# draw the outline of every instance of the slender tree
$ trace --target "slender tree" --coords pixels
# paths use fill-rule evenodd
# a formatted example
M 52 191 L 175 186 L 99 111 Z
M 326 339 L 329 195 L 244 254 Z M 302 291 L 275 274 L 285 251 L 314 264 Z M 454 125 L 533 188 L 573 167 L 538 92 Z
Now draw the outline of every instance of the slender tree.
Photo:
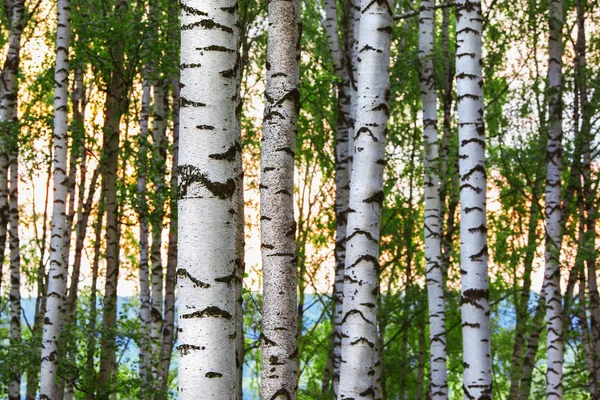
M 150 338 L 151 313 L 149 258 L 149 234 L 147 188 L 147 159 L 149 128 L 149 119 L 151 95 L 151 87 L 148 80 L 144 79 L 142 87 L 142 93 L 140 117 L 139 151 L 137 160 L 138 174 L 137 182 L 139 227 L 139 267 L 140 297 L 140 342 L 139 351 L 140 357 L 139 370 L 141 381 L 141 389 L 144 394 L 148 387 L 151 370 Z
M 563 44 L 562 40 L 563 12 L 562 0 L 551 0 L 549 4 L 550 9 L 549 16 L 550 35 L 549 48 L 548 88 L 549 96 L 549 121 L 547 151 L 546 196 L 545 217 L 546 215 L 545 283 L 547 335 L 547 350 L 546 395 L 549 400 L 562 399 L 563 391 L 562 383 L 564 354 L 562 310 L 562 299 L 560 285 L 560 251 L 562 239 L 561 224 L 561 184 L 562 162 L 562 66 Z
M 440 200 L 439 169 L 437 102 L 434 66 L 433 62 L 434 26 L 435 19 L 434 0 L 422 0 L 420 9 L 419 26 L 420 87 L 423 112 L 423 128 L 425 187 L 425 212 L 424 223 L 426 274 L 429 310 L 430 364 L 431 371 L 430 376 L 431 391 L 432 399 L 446 399 L 448 394 L 446 363 L 445 308 L 442 259 Z
M 236 398 L 237 393 L 235 301 L 233 282 L 236 271 L 236 226 L 233 215 L 236 211 L 234 196 L 236 185 L 234 167 L 237 149 L 235 145 L 236 115 L 235 111 L 237 55 L 236 46 L 237 0 L 188 0 L 181 3 L 181 93 L 180 101 L 181 125 L 178 175 L 179 183 L 178 281 L 179 293 L 179 398 L 188 399 Z
M 356 120 L 353 133 L 353 159 L 352 166 L 347 235 L 342 334 L 342 345 L 339 394 L 340 399 L 360 399 L 375 398 L 374 380 L 376 356 L 375 351 L 377 340 L 376 316 L 378 289 L 379 245 L 381 212 L 384 197 L 383 186 L 383 172 L 385 161 L 385 146 L 389 113 L 389 84 L 390 48 L 394 2 L 385 0 L 378 2 L 363 0 L 361 4 L 360 31 L 357 57 L 358 65 L 358 76 L 356 110 Z
M 3 268 L 7 234 L 7 227 L 9 215 L 8 183 L 9 177 L 9 156 L 10 148 L 9 141 L 17 124 L 18 74 L 19 69 L 22 34 L 25 26 L 25 15 L 24 0 L 8 0 L 4 2 L 6 16 L 8 20 L 9 34 L 9 44 L 5 60 L 0 77 L 0 289 L 3 275 L 2 270 Z
M 294 161 L 298 114 L 300 105 L 299 78 L 301 24 L 300 19 L 300 0 L 274 0 L 269 3 L 268 12 L 269 23 L 268 34 L 266 101 L 262 136 L 260 200 L 262 261 L 263 269 L 263 305 L 261 355 L 261 397 L 265 399 L 296 399 L 298 363 L 298 350 L 297 337 L 298 325 L 296 312 L 297 296 L 296 246 L 295 242 L 296 226 L 293 203 L 294 189 Z
M 56 57 L 54 93 L 54 130 L 53 191 L 54 195 L 50 247 L 50 268 L 48 278 L 47 300 L 42 341 L 40 395 L 40 399 L 53 399 L 58 398 L 57 387 L 57 377 L 59 356 L 58 347 L 58 337 L 64 322 L 65 314 L 68 265 L 65 259 L 66 206 L 68 188 L 67 175 L 68 132 L 69 66 L 70 23 L 70 0 L 60 0 L 58 4 L 58 27 L 56 39 Z
M 11 310 L 10 331 L 10 343 L 17 348 L 21 343 L 22 338 L 21 331 L 21 264 L 19 230 L 19 208 L 18 185 L 19 179 L 18 158 L 19 154 L 18 133 L 18 129 L 15 125 L 13 135 L 10 139 L 10 169 L 9 218 L 10 227 L 9 232 L 10 264 L 10 306 Z M 20 399 L 20 390 L 21 372 L 19 364 L 12 367 L 11 376 L 11 380 L 9 384 L 9 399 L 12 400 Z
M 461 0 L 457 2 L 457 37 L 456 68 L 458 112 L 460 194 L 461 214 L 460 234 L 461 240 L 461 303 L 464 371 L 463 382 L 464 398 L 492 399 L 492 370 L 487 257 L 486 192 L 485 131 L 483 111 L 482 46 L 482 24 L 481 1 Z
M 349 204 L 349 191 L 350 187 L 348 163 L 348 137 L 351 126 L 350 106 L 352 94 L 351 82 L 347 64 L 346 54 L 341 46 L 338 31 L 338 22 L 337 3 L 333 0 L 325 0 L 325 8 L 326 14 L 325 25 L 330 55 L 335 73 L 340 79 L 336 87 L 337 101 L 336 143 L 336 174 L 335 179 L 336 191 L 335 208 L 336 212 L 335 275 L 335 281 L 333 290 L 335 303 L 334 307 L 333 351 L 333 383 L 332 388 L 335 397 L 338 393 L 340 361 L 341 357 L 341 332 L 343 313 L 343 292 L 347 220 Z
M 104 331 L 101 340 L 101 348 L 97 398 L 101 400 L 107 399 L 111 392 L 111 387 L 116 366 L 117 290 L 119 273 L 120 235 L 119 202 L 117 190 L 121 117 L 125 111 L 127 90 L 124 73 L 125 53 L 125 42 L 123 36 L 117 36 L 112 44 L 110 53 L 113 64 L 108 84 L 104 114 L 103 145 L 101 161 L 102 189 L 107 218 L 106 227 L 106 275 L 104 297 L 103 318 Z M 115 16 L 125 18 L 127 7 L 127 0 L 116 0 Z

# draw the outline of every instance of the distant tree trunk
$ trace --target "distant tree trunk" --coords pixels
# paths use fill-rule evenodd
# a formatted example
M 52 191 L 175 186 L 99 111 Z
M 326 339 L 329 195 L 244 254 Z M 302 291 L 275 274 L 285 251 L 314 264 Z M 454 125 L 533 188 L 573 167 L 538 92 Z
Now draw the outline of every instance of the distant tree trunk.
M 171 192 L 170 203 L 170 223 L 168 239 L 167 262 L 165 280 L 165 290 L 164 313 L 161 345 L 158 368 L 159 392 L 157 399 L 161 400 L 167 397 L 162 397 L 167 391 L 169 371 L 175 336 L 175 327 L 174 323 L 175 313 L 175 295 L 177 260 L 177 233 L 178 229 L 177 208 L 177 172 L 179 155 L 180 109 L 180 99 L 179 72 L 171 78 L 173 112 L 172 113 L 173 127 L 173 139 L 170 188 Z M 169 6 L 170 43 L 179 55 L 179 18 L 180 10 L 178 1 L 170 0 Z
M 9 23 L 9 44 L 4 65 L 0 75 L 0 290 L 2 282 L 7 233 L 7 227 L 9 215 L 8 184 L 10 143 L 8 138 L 13 136 L 12 132 L 17 126 L 18 74 L 20 59 L 21 39 L 25 23 L 25 17 L 24 0 L 5 0 L 5 7 L 6 17 Z
M 45 313 L 47 298 L 47 294 L 45 282 L 47 277 L 46 274 L 45 260 L 48 226 L 48 207 L 50 195 L 50 188 L 52 180 L 52 163 L 48 164 L 47 177 L 45 191 L 44 213 L 42 219 L 42 235 L 41 240 L 36 237 L 40 251 L 36 277 L 36 301 L 34 323 L 32 333 L 32 337 L 36 340 L 41 339 L 41 335 L 43 327 L 43 318 Z M 28 366 L 26 374 L 27 380 L 26 384 L 27 386 L 25 400 L 35 400 L 38 388 L 41 358 L 41 346 L 34 347 L 34 357 L 40 360 L 40 363 L 33 363 Z M 50 151 L 52 154 L 52 147 Z
M 139 353 L 140 359 L 139 368 L 142 397 L 147 396 L 149 389 L 151 369 L 151 342 L 150 329 L 152 320 L 151 313 L 149 258 L 149 236 L 147 186 L 148 151 L 149 123 L 149 118 L 151 95 L 151 86 L 146 78 L 142 85 L 142 94 L 140 118 L 139 150 L 137 159 L 138 175 L 137 179 L 139 231 L 139 257 L 140 307 L 139 315 L 140 321 L 140 336 Z
M 538 300 L 538 305 L 532 320 L 532 324 L 530 329 L 530 333 L 523 362 L 519 389 L 518 400 L 525 400 L 529 399 L 531 387 L 533 371 L 535 366 L 535 361 L 539 343 L 539 339 L 543 326 L 546 305 L 545 300 L 545 296 L 543 290 Z
M 537 232 L 540 215 L 538 211 L 539 206 L 536 201 L 532 201 L 529 210 L 529 218 L 527 238 L 527 245 L 523 265 L 524 270 L 523 275 L 523 281 L 518 302 L 515 304 L 516 312 L 515 337 L 513 344 L 513 351 L 511 365 L 511 383 L 509 391 L 509 398 L 513 399 L 517 399 L 519 392 L 519 385 L 524 357 L 524 347 L 527 330 L 527 323 L 529 316 L 529 300 L 531 291 L 533 264 L 538 243 L 538 236 Z M 538 186 L 537 181 L 542 181 L 537 179 L 533 189 L 534 191 Z
M 167 197 L 167 187 L 165 182 L 166 168 L 166 158 L 167 142 L 166 133 L 168 118 L 168 97 L 169 93 L 168 86 L 169 81 L 165 79 L 159 79 L 154 86 L 154 122 L 152 134 L 153 139 L 151 165 L 153 189 L 152 201 L 154 210 L 150 216 L 152 231 L 151 253 L 152 309 L 151 315 L 152 319 L 151 332 L 153 374 L 155 374 L 160 350 L 163 316 L 164 285 L 162 255 L 162 235 Z
M 461 219 L 460 230 L 461 244 L 461 304 L 463 347 L 463 389 L 465 398 L 484 399 L 492 399 L 492 369 L 490 319 L 488 281 L 488 258 L 486 212 L 486 180 L 484 106 L 482 68 L 482 24 L 481 1 L 459 0 L 457 4 L 457 36 L 456 69 L 458 109 L 459 160 Z
M 440 206 L 440 218 L 445 220 L 445 225 L 442 229 L 442 256 L 441 263 L 443 275 L 445 276 L 449 267 L 452 249 L 452 241 L 455 228 L 455 216 L 458 203 L 458 197 L 453 189 L 453 183 L 458 174 L 454 172 L 458 164 L 450 165 L 451 169 L 450 174 L 448 162 L 450 151 L 450 144 L 452 133 L 453 85 L 455 77 L 455 66 L 454 55 L 450 54 L 449 32 L 450 28 L 450 12 L 448 7 L 443 9 L 442 32 L 442 48 L 445 68 L 444 71 L 444 82 L 442 106 L 443 112 L 443 131 L 440 146 L 440 184 L 439 188 Z
M 236 308 L 235 321 L 236 319 L 236 340 L 237 394 L 239 399 L 243 399 L 243 371 L 245 352 L 245 338 L 243 304 L 245 265 L 245 218 L 244 179 L 242 137 L 241 117 L 243 105 L 243 100 L 241 96 L 242 79 L 246 66 L 242 63 L 247 62 L 247 58 L 242 57 L 240 53 L 249 46 L 247 37 L 241 32 L 246 29 L 247 20 L 240 24 L 240 29 L 236 29 L 237 38 L 238 60 L 239 66 L 237 70 L 236 82 L 237 86 L 236 91 L 236 147 L 238 150 L 236 154 L 235 165 L 235 176 L 236 182 L 235 203 L 236 215 L 235 213 L 236 233 L 236 277 L 234 281 L 235 288 Z
M 266 103 L 262 138 L 260 200 L 262 261 L 263 265 L 263 307 L 261 351 L 261 399 L 286 399 L 295 400 L 297 391 L 298 351 L 297 335 L 299 317 L 296 312 L 297 294 L 297 265 L 295 235 L 296 231 L 293 202 L 294 190 L 294 161 L 298 113 L 300 105 L 299 78 L 301 24 L 300 19 L 300 0 L 271 0 L 268 8 L 269 20 L 268 37 Z
M 594 139 L 591 121 L 593 112 L 588 98 L 587 81 L 587 73 L 585 18 L 585 0 L 577 0 L 576 4 L 578 32 L 576 46 L 576 78 L 579 91 L 579 101 L 582 113 L 580 135 L 583 141 L 583 194 L 586 217 L 586 232 L 584 242 L 584 258 L 587 265 L 587 280 L 590 303 L 589 307 L 591 319 L 590 329 L 591 337 L 591 357 L 593 361 L 593 373 L 590 379 L 594 384 L 596 392 L 592 392 L 592 398 L 598 398 L 598 384 L 600 377 L 600 304 L 597 281 L 597 273 L 596 264 L 597 254 L 595 249 L 596 235 L 596 213 L 595 202 L 596 194 L 593 188 L 593 180 L 591 164 L 592 160 L 591 149 Z
M 380 223 L 382 206 L 384 198 L 383 185 L 383 172 L 385 161 L 385 145 L 389 112 L 389 81 L 390 47 L 394 1 L 373 2 L 369 0 L 362 0 L 361 5 L 358 68 L 358 92 L 356 120 L 353 133 L 354 137 L 350 197 L 350 210 L 348 221 L 344 293 L 342 337 L 342 351 L 339 393 L 341 398 L 367 399 L 375 396 L 374 378 L 375 370 L 375 348 L 377 341 L 377 309 Z
M 20 289 L 21 281 L 20 277 L 21 273 L 21 265 L 19 234 L 19 219 L 18 186 L 19 177 L 18 172 L 18 156 L 19 152 L 18 135 L 18 131 L 16 127 L 13 135 L 9 140 L 11 141 L 10 162 L 10 190 L 9 213 L 10 229 L 9 233 L 10 239 L 10 268 L 11 272 L 10 299 L 11 314 L 10 331 L 10 343 L 14 346 L 19 346 L 22 340 L 21 333 L 21 298 Z M 21 370 L 16 365 L 11 372 L 11 380 L 9 384 L 9 399 L 12 400 L 20 399 L 20 392 Z
M 336 74 L 341 80 L 337 85 L 337 115 L 336 138 L 336 175 L 335 179 L 336 191 L 335 205 L 336 217 L 335 270 L 334 297 L 333 358 L 333 394 L 337 397 L 339 381 L 339 373 L 341 354 L 341 330 L 343 314 L 343 290 L 347 221 L 347 217 L 349 205 L 349 190 L 350 186 L 348 164 L 348 138 L 351 127 L 351 119 L 350 112 L 352 91 L 346 56 L 341 47 L 338 32 L 337 4 L 335 0 L 325 0 L 325 8 L 326 14 L 325 27 L 328 40 L 330 57 Z
M 419 34 L 420 85 L 423 113 L 423 120 L 425 208 L 424 226 L 426 271 L 426 278 L 428 293 L 429 314 L 430 364 L 430 381 L 433 400 L 445 400 L 448 395 L 448 389 L 446 364 L 445 308 L 442 257 L 442 226 L 440 210 L 440 185 L 439 168 L 437 102 L 433 56 L 435 11 L 433 0 L 422 0 L 421 4 L 419 22 Z
M 236 102 L 238 57 L 236 48 L 237 0 L 186 0 L 181 3 L 181 90 L 180 105 L 181 128 L 178 171 L 179 193 L 178 209 L 179 223 L 178 237 L 179 333 L 179 390 L 178 395 L 181 400 L 192 399 L 237 398 L 236 337 L 235 305 L 236 247 L 235 201 L 236 181 L 235 177 L 236 141 Z
M 67 219 L 65 214 L 68 189 L 67 175 L 68 129 L 69 48 L 70 38 L 70 7 L 69 0 L 59 0 L 58 7 L 58 27 L 56 39 L 56 56 L 54 100 L 54 127 L 53 144 L 54 150 L 53 173 L 54 186 L 52 225 L 50 244 L 50 267 L 48 279 L 47 302 L 44 320 L 44 327 L 42 341 L 40 392 L 40 399 L 55 399 L 63 393 L 57 393 L 57 378 L 59 353 L 58 344 L 58 337 L 62 329 L 66 312 L 66 295 L 68 267 L 64 249 Z
M 560 251 L 562 239 L 561 224 L 561 184 L 562 162 L 562 57 L 563 53 L 562 32 L 563 23 L 562 0 L 550 0 L 550 9 L 549 20 L 550 30 L 548 84 L 549 98 L 549 123 L 547 151 L 546 200 L 546 220 L 545 281 L 547 336 L 547 350 L 546 395 L 548 400 L 562 399 L 563 395 L 562 381 L 564 352 L 562 310 L 562 298 L 560 288 Z
M 176 272 L 177 264 L 177 231 L 178 227 L 177 214 L 177 177 L 179 142 L 179 79 L 172 79 L 173 117 L 173 145 L 171 177 L 170 221 L 167 256 L 167 265 L 165 279 L 165 301 L 164 322 L 162 330 L 162 339 L 158 370 L 159 386 L 159 394 L 166 393 L 168 382 L 168 376 L 175 336 L 174 332 Z
M 96 338 L 97 334 L 96 330 L 97 308 L 97 283 L 102 244 L 103 221 L 105 213 L 105 205 L 104 196 L 102 193 L 98 206 L 98 210 L 97 217 L 94 229 L 94 254 L 92 262 L 92 279 L 89 305 L 89 322 L 88 331 L 90 335 L 90 339 L 87 345 L 86 353 L 86 364 L 87 374 L 90 378 L 91 387 L 88 387 L 87 394 L 88 392 L 87 400 L 95 400 L 94 395 L 96 391 L 96 376 L 95 364 Z
M 359 46 L 359 35 L 361 19 L 361 0 L 349 0 L 350 10 L 347 10 L 348 14 L 348 23 L 346 39 L 346 62 L 350 83 L 350 107 L 348 139 L 348 157 L 347 168 L 350 181 L 352 178 L 352 164 L 354 152 L 354 139 L 356 135 L 356 125 L 358 98 L 358 84 L 359 66 L 358 60 L 360 51 Z M 339 373 L 334 373 L 334 386 L 339 385 Z
M 111 57 L 114 69 L 111 74 L 108 86 L 104 114 L 102 165 L 103 191 L 107 217 L 106 230 L 106 276 L 104 297 L 103 318 L 104 331 L 101 340 L 101 350 L 98 380 L 98 390 L 97 399 L 102 400 L 108 399 L 112 391 L 112 384 L 116 363 L 116 340 L 117 290 L 119 271 L 120 236 L 119 205 L 117 190 L 119 156 L 120 124 L 121 117 L 125 110 L 126 87 L 123 74 L 124 58 L 124 38 L 116 38 L 112 46 Z M 124 16 L 127 6 L 127 0 L 116 0 L 116 15 Z

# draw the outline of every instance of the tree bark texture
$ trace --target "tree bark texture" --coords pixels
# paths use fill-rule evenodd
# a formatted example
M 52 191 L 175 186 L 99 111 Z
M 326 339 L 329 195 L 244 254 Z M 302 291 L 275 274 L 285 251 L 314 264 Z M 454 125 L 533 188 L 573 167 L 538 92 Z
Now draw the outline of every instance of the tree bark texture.
M 59 353 L 58 348 L 58 340 L 64 321 L 67 303 L 66 298 L 68 263 L 65 259 L 64 251 L 67 218 L 66 213 L 66 204 L 68 191 L 67 170 L 68 140 L 69 58 L 70 28 L 70 5 L 69 0 L 60 0 L 58 4 L 58 26 L 56 40 L 56 59 L 54 87 L 53 185 L 53 208 L 50 247 L 50 264 L 48 278 L 47 300 L 42 339 L 41 369 L 40 382 L 40 399 L 54 400 L 63 393 L 57 393 L 57 378 Z
M 440 187 L 438 137 L 438 118 L 437 99 L 433 58 L 435 12 L 433 0 L 422 0 L 419 19 L 419 49 L 420 83 L 421 97 L 423 112 L 423 121 L 425 210 L 424 223 L 426 274 L 429 314 L 430 364 L 430 380 L 432 400 L 439 400 L 446 399 L 448 395 L 447 372 L 446 362 L 445 309 L 442 257 L 442 227 L 440 203 Z
M 490 320 L 489 313 L 487 225 L 486 224 L 486 184 L 484 107 L 482 68 L 482 24 L 481 1 L 462 0 L 457 2 L 457 38 L 456 67 L 458 115 L 460 193 L 461 215 L 460 233 L 461 241 L 461 302 L 463 349 L 463 390 L 465 399 L 478 399 L 483 400 L 492 398 L 492 369 Z
M 298 330 L 297 301 L 297 291 L 296 222 L 294 216 L 294 162 L 298 115 L 300 104 L 299 82 L 301 25 L 299 0 L 272 0 L 269 5 L 266 102 L 262 137 L 260 198 L 261 232 L 261 247 L 263 270 L 263 311 L 261 345 L 261 398 L 276 400 L 288 399 L 295 400 L 297 391 L 298 351 L 297 334 Z
M 549 67 L 548 71 L 549 119 L 547 151 L 546 190 L 546 200 L 545 213 L 546 219 L 545 282 L 547 337 L 547 350 L 546 395 L 548 400 L 562 399 L 563 393 L 562 382 L 564 353 L 562 307 L 562 297 L 560 287 L 560 251 L 562 239 L 561 220 L 561 184 L 562 162 L 562 57 L 563 53 L 562 32 L 563 23 L 562 0 L 551 0 L 549 4 L 550 9 L 549 16 L 550 35 L 549 46 Z
M 341 399 L 373 399 L 376 393 L 374 384 L 377 336 L 377 320 L 376 316 L 378 288 L 379 246 L 381 211 L 384 197 L 383 186 L 383 172 L 385 161 L 385 147 L 389 109 L 389 84 L 390 48 L 394 2 L 385 0 L 378 2 L 363 0 L 360 6 L 360 31 L 357 57 L 358 71 L 356 118 L 353 134 L 353 156 L 347 233 L 342 330 L 342 346 L 339 395 Z
M 237 399 L 235 297 L 234 282 L 236 271 L 235 177 L 236 139 L 236 80 L 238 64 L 236 36 L 237 24 L 237 0 L 186 0 L 181 3 L 181 55 L 180 132 L 178 178 L 179 188 L 178 213 L 179 219 L 178 246 L 179 326 L 179 399 Z
M 117 291 L 119 272 L 120 237 L 119 200 L 117 190 L 120 137 L 120 121 L 125 109 L 127 90 L 124 78 L 125 44 L 123 38 L 117 38 L 112 47 L 111 55 L 114 69 L 110 76 L 104 113 L 103 145 L 102 160 L 103 195 L 105 203 L 107 219 L 106 226 L 106 276 L 104 296 L 103 321 L 104 329 L 101 339 L 101 347 L 100 364 L 98 378 L 98 399 L 102 400 L 107 399 L 111 392 L 111 388 L 116 366 L 116 328 L 117 306 Z M 116 11 L 117 15 L 124 15 L 127 7 L 127 0 L 117 0 Z

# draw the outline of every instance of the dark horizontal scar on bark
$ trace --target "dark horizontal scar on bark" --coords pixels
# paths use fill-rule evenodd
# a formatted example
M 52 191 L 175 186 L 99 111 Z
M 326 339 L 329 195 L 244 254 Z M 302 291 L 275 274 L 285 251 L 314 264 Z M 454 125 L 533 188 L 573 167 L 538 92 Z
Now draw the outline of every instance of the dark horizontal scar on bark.
M 205 288 L 209 288 L 210 284 L 203 282 L 198 279 L 193 277 L 186 269 L 181 268 L 177 270 L 177 277 L 182 278 L 187 278 L 197 287 Z
M 212 317 L 219 318 L 223 318 L 228 320 L 232 319 L 232 315 L 230 313 L 215 306 L 211 306 L 202 310 L 187 314 L 184 314 L 180 317 L 184 319 L 201 318 Z

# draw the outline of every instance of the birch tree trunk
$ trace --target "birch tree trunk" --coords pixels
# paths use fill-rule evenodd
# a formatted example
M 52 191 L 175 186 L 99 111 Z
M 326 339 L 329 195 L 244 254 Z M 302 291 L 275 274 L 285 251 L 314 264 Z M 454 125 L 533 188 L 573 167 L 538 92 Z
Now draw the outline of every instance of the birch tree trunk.
M 149 128 L 149 119 L 151 95 L 151 86 L 146 78 L 142 85 L 142 93 L 140 117 L 139 152 L 137 157 L 138 175 L 137 183 L 138 199 L 139 235 L 139 262 L 140 304 L 139 316 L 140 320 L 140 339 L 139 352 L 140 356 L 139 369 L 142 395 L 143 397 L 148 389 L 151 363 L 150 345 L 150 328 L 152 320 L 151 315 L 149 256 L 149 234 L 147 188 L 147 159 Z
M 161 252 L 162 246 L 162 234 L 165 210 L 165 204 L 167 200 L 165 179 L 166 169 L 166 158 L 167 142 L 166 133 L 168 118 L 168 81 L 164 79 L 159 79 L 154 86 L 154 122 L 152 134 L 153 139 L 151 164 L 152 170 L 152 181 L 154 190 L 152 195 L 153 205 L 153 211 L 150 217 L 152 232 L 151 254 L 152 278 L 152 310 L 151 314 L 152 320 L 151 329 L 153 374 L 155 374 L 160 350 L 163 316 L 164 285 L 162 256 Z
M 337 115 L 336 138 L 336 174 L 335 178 L 336 196 L 335 200 L 336 220 L 335 269 L 334 298 L 333 359 L 333 394 L 337 397 L 339 382 L 339 374 L 341 354 L 341 330 L 343 314 L 343 285 L 344 277 L 347 219 L 349 204 L 349 191 L 350 187 L 348 163 L 348 138 L 351 127 L 351 118 L 350 114 L 352 91 L 346 57 L 341 47 L 338 32 L 337 4 L 335 0 L 325 0 L 325 8 L 326 14 L 325 27 L 328 40 L 329 51 L 335 73 L 341 80 L 337 85 Z
M 350 104 L 350 127 L 348 133 L 348 163 L 347 167 L 350 181 L 352 178 L 352 166 L 354 151 L 354 140 L 356 127 L 358 96 L 358 88 L 359 64 L 358 60 L 360 51 L 359 46 L 359 38 L 361 19 L 361 0 L 350 0 L 351 5 L 351 9 L 349 13 L 349 17 L 348 36 L 346 42 L 347 49 L 346 52 L 347 65 L 350 82 L 350 91 L 351 95 Z M 334 376 L 334 384 L 340 380 Z
M 113 68 L 108 86 L 104 117 L 102 163 L 103 193 L 107 218 L 106 227 L 106 276 L 104 297 L 103 320 L 104 330 L 101 339 L 101 349 L 98 379 L 98 391 L 97 398 L 101 400 L 107 399 L 112 391 L 112 383 L 114 372 L 116 368 L 116 328 L 117 306 L 117 291 L 119 272 L 120 234 L 119 205 L 117 190 L 120 132 L 120 123 L 121 117 L 125 110 L 125 99 L 127 92 L 123 74 L 125 56 L 124 39 L 119 36 L 112 45 L 111 55 Z M 115 14 L 124 17 L 127 7 L 127 0 L 117 0 Z
M 585 0 L 577 0 L 576 5 L 578 29 L 576 47 L 576 78 L 579 89 L 579 101 L 582 113 L 581 128 L 581 136 L 583 140 L 583 193 L 586 216 L 586 231 L 584 245 L 584 256 L 587 267 L 590 317 L 591 345 L 593 365 L 592 375 L 590 379 L 594 384 L 596 392 L 592 392 L 592 398 L 598 397 L 598 386 L 600 382 L 600 301 L 598 292 L 596 263 L 597 255 L 595 248 L 596 236 L 596 222 L 595 193 L 593 187 L 593 180 L 591 164 L 592 160 L 591 149 L 594 139 L 594 135 L 591 130 L 591 120 L 593 112 L 588 96 L 587 83 L 586 33 L 585 6 Z
M 461 304 L 463 347 L 463 364 L 464 368 L 463 387 L 465 399 L 492 399 L 492 360 L 491 355 L 487 256 L 486 195 L 485 130 L 483 115 L 482 42 L 482 24 L 481 1 L 459 0 L 457 4 L 457 44 L 456 59 L 458 115 L 460 193 L 461 215 L 460 233 L 461 241 Z
M 54 149 L 53 172 L 53 208 L 50 247 L 50 267 L 48 277 L 47 301 L 44 322 L 42 342 L 40 389 L 40 399 L 53 400 L 63 393 L 57 393 L 57 378 L 59 353 L 58 348 L 58 337 L 63 325 L 66 312 L 66 296 L 68 265 L 64 257 L 65 253 L 64 249 L 67 219 L 65 206 L 67 201 L 68 185 L 66 173 L 67 169 L 68 137 L 68 111 L 70 20 L 70 0 L 59 0 L 58 7 L 58 26 L 56 40 L 56 60 L 54 84 L 54 128 L 53 145 Z
M 21 296 L 20 292 L 21 278 L 20 280 L 21 270 L 20 244 L 19 237 L 19 219 L 18 186 L 19 175 L 18 174 L 18 154 L 19 150 L 18 139 L 18 129 L 16 126 L 13 135 L 9 140 L 11 141 L 10 162 L 10 189 L 9 212 L 10 232 L 9 230 L 10 266 L 11 275 L 10 284 L 10 296 L 9 294 L 11 312 L 10 329 L 10 341 L 12 345 L 17 346 L 21 344 L 22 337 L 21 332 Z M 9 384 L 9 400 L 15 400 L 20 399 L 20 391 L 21 371 L 17 365 L 11 370 L 11 380 Z
M 177 244 L 178 219 L 177 214 L 177 175 L 179 148 L 179 138 L 180 126 L 179 122 L 180 110 L 180 100 L 179 73 L 175 73 L 171 80 L 173 108 L 172 112 L 173 130 L 173 139 L 170 187 L 171 191 L 170 204 L 170 223 L 168 240 L 167 261 L 165 280 L 164 323 L 162 330 L 162 340 L 158 366 L 159 394 L 158 399 L 163 400 L 162 394 L 167 392 L 168 378 L 175 335 L 175 327 L 174 323 L 175 313 L 175 295 L 177 260 L 178 249 Z M 178 58 L 180 45 L 179 36 L 179 2 L 175 0 L 170 0 L 169 7 L 170 44 L 176 49 Z
M 297 335 L 298 330 L 297 303 L 297 263 L 295 237 L 296 227 L 293 202 L 294 190 L 294 161 L 298 114 L 300 107 L 299 79 L 301 22 L 300 17 L 300 0 L 273 0 L 269 3 L 268 12 L 269 23 L 268 34 L 266 101 L 262 136 L 260 200 L 261 228 L 261 247 L 263 271 L 263 312 L 261 340 L 261 398 L 277 400 L 286 399 L 295 400 L 297 389 L 298 352 Z
M 2 271 L 4 262 L 6 244 L 9 207 L 8 191 L 9 157 L 9 145 L 8 140 L 12 135 L 11 131 L 15 128 L 17 121 L 18 73 L 20 60 L 21 40 L 25 22 L 24 0 L 7 0 L 5 3 L 10 32 L 9 37 L 9 44 L 4 65 L 0 75 L 0 289 L 3 275 Z
M 423 113 L 423 120 L 425 213 L 424 222 L 426 273 L 427 288 L 428 292 L 430 355 L 430 375 L 431 395 L 433 400 L 447 399 L 448 393 L 446 363 L 445 308 L 442 259 L 440 193 L 438 138 L 437 100 L 433 59 L 434 32 L 435 12 L 433 0 L 422 0 L 421 4 L 419 22 L 419 42 L 420 84 Z
M 181 128 L 178 175 L 179 183 L 178 281 L 179 289 L 179 399 L 235 399 L 237 393 L 235 299 L 233 283 L 236 274 L 235 193 L 236 124 L 237 56 L 236 43 L 237 17 L 237 0 L 187 0 L 182 2 L 181 39 Z
M 548 400 L 561 399 L 563 391 L 562 384 L 564 351 L 562 309 L 562 297 L 560 287 L 560 251 L 562 239 L 561 224 L 561 184 L 562 162 L 562 62 L 563 49 L 562 38 L 563 15 L 562 8 L 562 0 L 551 0 L 549 5 L 550 9 L 549 18 L 550 33 L 549 48 L 548 88 L 549 96 L 549 122 L 547 152 L 546 199 L 545 213 L 546 217 L 545 282 L 547 337 L 547 350 L 546 395 Z
M 339 393 L 340 399 L 373 399 L 375 395 L 374 381 L 376 356 L 377 330 L 376 316 L 378 289 L 379 243 L 381 210 L 384 198 L 383 187 L 383 173 L 385 161 L 385 146 L 388 120 L 390 47 L 392 28 L 393 1 L 376 2 L 363 0 L 361 4 L 360 30 L 358 52 L 358 74 L 356 120 L 354 128 L 353 157 L 350 194 L 350 211 L 348 217 L 347 239 L 342 328 L 342 346 Z

